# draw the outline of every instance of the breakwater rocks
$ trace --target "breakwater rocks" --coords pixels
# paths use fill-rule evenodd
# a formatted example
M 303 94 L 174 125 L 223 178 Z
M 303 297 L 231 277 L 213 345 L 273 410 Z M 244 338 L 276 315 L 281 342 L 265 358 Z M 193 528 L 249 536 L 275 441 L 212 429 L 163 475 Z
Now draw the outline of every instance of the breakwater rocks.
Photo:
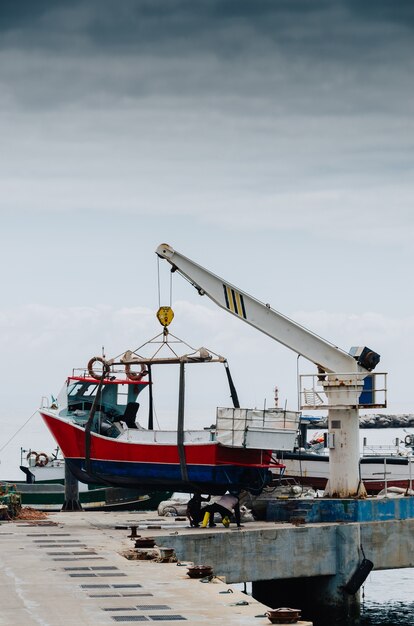
M 397 414 L 393 415 L 387 414 L 373 414 L 369 415 L 360 415 L 360 428 L 399 428 L 414 427 L 414 414 Z M 321 417 L 320 422 L 312 421 L 312 428 L 327 428 L 327 417 Z

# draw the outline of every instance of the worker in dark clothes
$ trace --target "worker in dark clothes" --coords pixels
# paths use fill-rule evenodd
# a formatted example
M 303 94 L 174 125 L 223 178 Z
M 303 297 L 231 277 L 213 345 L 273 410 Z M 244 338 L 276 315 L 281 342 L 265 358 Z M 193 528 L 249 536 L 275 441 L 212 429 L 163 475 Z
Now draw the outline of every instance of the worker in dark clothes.
M 239 498 L 238 494 L 226 492 L 218 501 L 204 508 L 204 517 L 202 527 L 206 527 L 207 524 L 211 527 L 215 526 L 214 521 L 214 513 L 218 512 L 221 516 L 223 525 L 228 527 L 230 523 L 230 518 L 234 513 L 235 520 L 238 528 L 241 528 L 240 519 L 240 511 Z
M 200 493 L 195 493 L 189 501 L 187 505 L 186 515 L 190 522 L 190 527 L 198 527 L 202 519 L 201 506 L 201 502 L 209 502 L 212 496 L 203 497 Z

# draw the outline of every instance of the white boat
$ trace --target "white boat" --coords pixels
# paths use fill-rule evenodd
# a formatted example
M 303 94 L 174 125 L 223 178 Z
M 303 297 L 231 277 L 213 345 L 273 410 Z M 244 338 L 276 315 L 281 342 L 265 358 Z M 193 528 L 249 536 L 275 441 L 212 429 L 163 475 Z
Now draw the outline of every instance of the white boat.
M 411 489 L 414 476 L 414 459 L 411 448 L 407 447 L 404 451 L 397 446 L 383 446 L 381 447 L 364 447 L 360 460 L 360 476 L 368 494 L 376 494 L 385 489 L 392 487 L 396 487 L 404 489 Z M 302 484 L 309 485 L 314 489 L 321 490 L 325 489 L 329 476 L 329 451 L 324 446 L 322 441 L 314 440 L 307 449 L 300 448 L 293 452 L 281 452 L 277 453 L 278 460 L 285 465 L 284 476 L 296 480 Z M 412 436 L 408 435 L 407 441 Z

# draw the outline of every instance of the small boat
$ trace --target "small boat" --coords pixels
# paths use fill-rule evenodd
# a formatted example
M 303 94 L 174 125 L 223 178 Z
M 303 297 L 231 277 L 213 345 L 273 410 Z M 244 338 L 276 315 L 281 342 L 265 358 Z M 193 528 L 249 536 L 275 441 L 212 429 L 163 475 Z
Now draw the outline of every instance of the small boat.
M 65 461 L 58 448 L 50 455 L 43 452 L 38 453 L 30 449 L 24 459 L 25 450 L 21 450 L 21 462 L 20 469 L 26 476 L 26 481 L 1 481 L 6 485 L 13 485 L 20 494 L 22 505 L 43 511 L 55 512 L 61 510 L 65 499 Z M 157 492 L 144 494 L 132 489 L 125 489 L 91 484 L 87 485 L 79 483 L 79 501 L 83 510 L 156 510 L 160 501 L 170 496 L 171 492 Z
M 272 478 L 271 468 L 283 468 L 273 457 L 272 449 L 293 450 L 300 414 L 276 408 L 259 410 L 240 408 L 226 360 L 203 348 L 178 356 L 174 345 L 174 357 L 161 358 L 159 350 L 151 357 L 143 357 L 137 352 L 126 351 L 121 358 L 107 360 L 103 357 L 93 357 L 86 368 L 76 370 L 68 377 L 58 398 L 49 405 L 40 407 L 39 412 L 62 451 L 72 473 L 82 482 L 140 489 L 144 494 L 150 490 L 164 490 L 220 494 L 229 489 L 244 490 L 259 493 Z M 184 429 L 185 366 L 197 363 L 218 363 L 225 365 L 234 406 L 230 408 L 217 408 L 214 425 L 201 429 Z M 180 367 L 179 405 L 176 430 L 153 429 L 153 367 L 166 364 Z M 149 393 L 148 429 L 137 423 L 138 399 L 142 392 Z M 162 343 L 167 344 L 165 327 Z

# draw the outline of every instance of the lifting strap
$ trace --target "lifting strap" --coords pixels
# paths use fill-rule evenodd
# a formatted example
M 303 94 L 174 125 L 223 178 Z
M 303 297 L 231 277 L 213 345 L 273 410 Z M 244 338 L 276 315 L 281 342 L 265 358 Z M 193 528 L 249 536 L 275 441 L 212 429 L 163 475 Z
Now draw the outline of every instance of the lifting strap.
M 228 380 L 230 391 L 231 396 L 233 403 L 233 407 L 236 408 L 240 408 L 240 405 L 236 389 L 233 382 L 229 367 L 227 361 L 224 361 L 224 365 L 226 372 Z
M 106 369 L 104 368 L 103 372 L 98 385 L 96 393 L 90 412 L 88 420 L 85 426 L 85 465 L 86 473 L 90 475 L 92 474 L 91 465 L 91 429 L 93 424 L 93 420 L 95 415 L 98 404 L 100 400 L 103 383 L 107 373 Z

